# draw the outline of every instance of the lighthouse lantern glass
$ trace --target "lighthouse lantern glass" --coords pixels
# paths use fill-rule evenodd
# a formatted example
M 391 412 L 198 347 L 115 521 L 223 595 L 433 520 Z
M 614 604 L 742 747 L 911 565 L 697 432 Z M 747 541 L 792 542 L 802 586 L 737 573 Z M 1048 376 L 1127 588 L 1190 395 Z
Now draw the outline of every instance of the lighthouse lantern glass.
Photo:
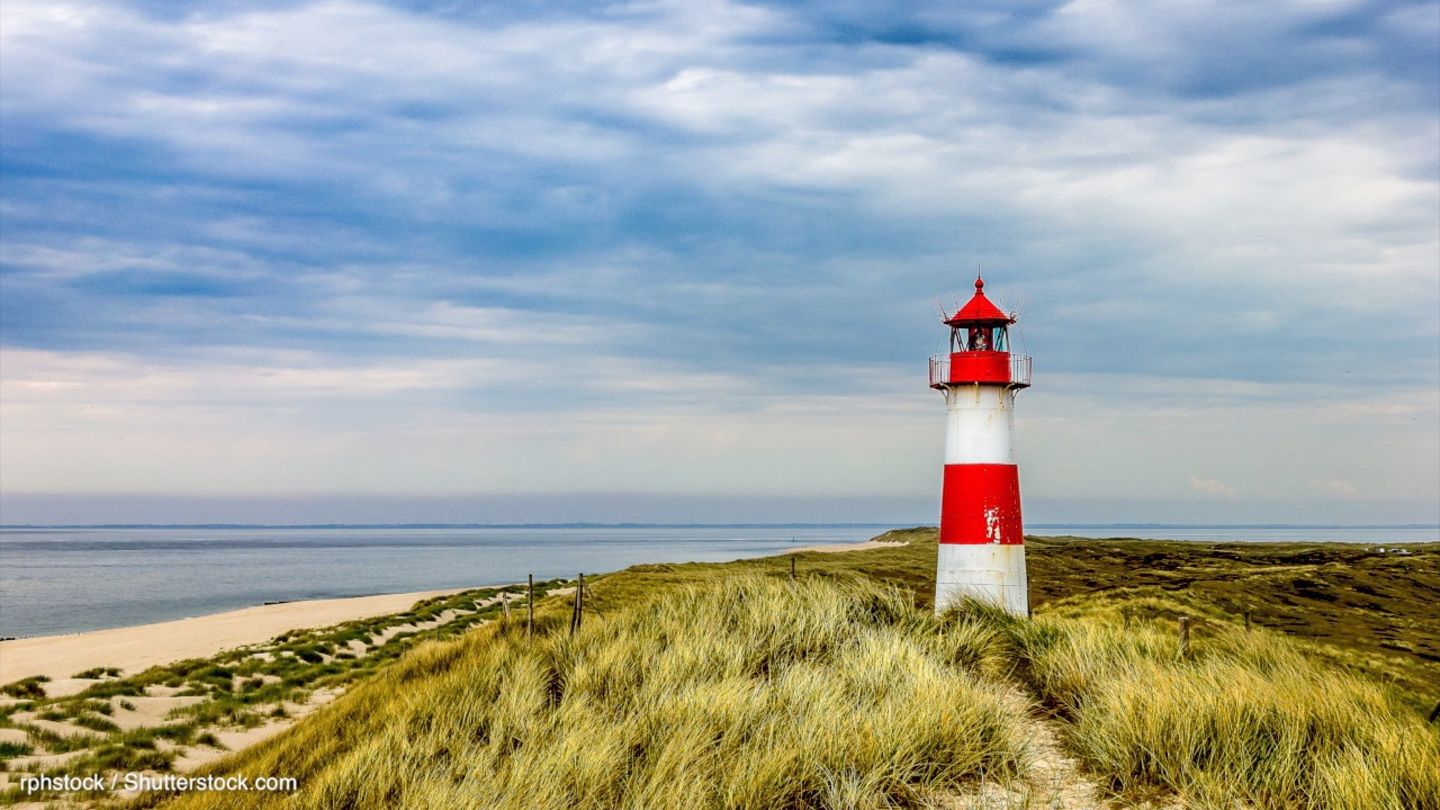
M 1008 331 L 1005 325 L 994 326 L 985 325 L 981 326 L 956 326 L 951 329 L 951 352 L 972 351 L 1008 351 Z

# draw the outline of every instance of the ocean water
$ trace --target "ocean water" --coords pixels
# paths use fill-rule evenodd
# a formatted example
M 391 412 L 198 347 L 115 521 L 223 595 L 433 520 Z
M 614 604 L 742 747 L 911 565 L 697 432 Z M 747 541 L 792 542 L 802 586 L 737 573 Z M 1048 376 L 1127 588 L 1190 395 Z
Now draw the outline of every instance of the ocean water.
M 186 528 L 0 529 L 0 638 L 60 634 L 175 619 L 279 601 L 444 589 L 517 582 L 532 572 L 538 579 L 610 571 L 643 562 L 723 561 L 776 554 L 795 547 L 863 541 L 884 530 L 873 525 L 810 528 L 780 527 L 470 528 Z M 1343 541 L 1388 544 L 1437 540 L 1437 528 L 1096 526 L 1034 525 L 1026 531 L 1036 535 L 1115 536 L 1206 541 Z
M 863 541 L 883 531 L 874 527 L 792 528 L 639 528 L 435 528 L 413 529 L 326 528 L 246 528 L 0 529 L 0 638 L 58 634 L 170 620 L 279 601 L 433 590 L 518 582 L 533 572 L 537 579 L 610 571 L 645 562 L 725 561 L 776 554 L 793 547 Z

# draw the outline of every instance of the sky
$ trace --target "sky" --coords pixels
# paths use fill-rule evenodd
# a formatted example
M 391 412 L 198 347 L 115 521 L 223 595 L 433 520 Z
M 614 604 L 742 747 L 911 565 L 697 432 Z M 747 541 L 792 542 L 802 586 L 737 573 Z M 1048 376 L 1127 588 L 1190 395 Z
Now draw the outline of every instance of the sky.
M 938 312 L 966 294 L 979 264 L 995 300 L 1020 313 L 1017 347 L 1034 356 L 1034 387 L 1018 395 L 1015 441 L 1028 522 L 1440 523 L 1440 4 L 1433 2 L 755 2 L 37 2 L 9 0 L 0 11 L 0 523 L 191 522 L 936 521 L 943 450 L 944 401 L 926 386 L 926 358 L 945 347 Z

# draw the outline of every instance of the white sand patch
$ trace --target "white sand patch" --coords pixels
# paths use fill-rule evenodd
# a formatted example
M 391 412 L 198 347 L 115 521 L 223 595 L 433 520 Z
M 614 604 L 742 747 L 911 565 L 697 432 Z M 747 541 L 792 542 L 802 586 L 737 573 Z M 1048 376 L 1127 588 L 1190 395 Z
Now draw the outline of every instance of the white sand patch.
M 447 609 L 436 615 L 435 619 L 429 621 L 394 625 L 386 628 L 378 634 L 371 635 L 371 647 L 380 647 L 402 633 L 416 633 L 437 628 L 463 615 L 470 615 L 474 611 L 458 611 L 454 609 Z
M 257 673 L 253 675 L 236 675 L 232 676 L 231 691 L 237 693 L 244 691 L 244 689 L 251 681 L 258 681 L 261 686 L 278 683 L 283 679 L 278 676 L 267 674 Z
M 211 731 L 222 747 L 218 748 L 206 745 L 197 745 L 187 748 L 183 755 L 177 757 L 172 766 L 175 771 L 183 773 L 191 771 L 227 755 L 239 751 L 273 737 L 293 725 L 295 721 L 291 719 L 271 720 L 263 725 L 247 729 Z
M 158 697 L 119 697 L 112 700 L 114 711 L 110 719 L 123 730 L 128 731 L 136 728 L 161 726 L 171 722 L 183 722 L 183 719 L 168 717 L 169 713 L 177 708 L 205 702 L 206 698 L 202 696 Z M 121 702 L 134 706 L 134 710 L 124 708 Z
M 298 720 L 331 702 L 343 693 L 343 689 L 317 689 L 304 704 L 288 703 L 281 704 L 289 716 L 269 720 L 263 725 L 248 729 L 208 729 L 223 747 L 219 748 L 201 745 L 191 746 L 175 760 L 174 769 L 179 772 L 189 772 L 229 754 L 237 752 L 275 736 L 295 724 Z
M 72 759 L 91 752 L 84 749 L 55 754 L 41 754 L 8 759 L 7 770 L 12 773 L 24 770 L 44 770 L 60 766 Z
M 37 718 L 20 721 L 16 714 L 17 721 L 27 723 L 39 729 L 66 737 L 87 737 L 98 738 L 103 736 L 101 733 L 65 722 L 46 720 Z
M 24 730 L 11 728 L 0 728 L 0 743 L 6 743 L 23 744 L 28 743 L 28 735 Z
M 98 679 L 72 678 L 60 678 L 41 684 L 47 697 L 54 698 L 72 696 L 78 694 L 93 685 L 102 682 Z

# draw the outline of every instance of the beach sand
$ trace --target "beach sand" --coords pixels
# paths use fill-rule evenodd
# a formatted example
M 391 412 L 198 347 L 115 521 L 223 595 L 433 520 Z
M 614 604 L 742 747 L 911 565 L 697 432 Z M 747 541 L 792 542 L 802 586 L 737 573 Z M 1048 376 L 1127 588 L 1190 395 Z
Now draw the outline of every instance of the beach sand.
M 882 541 L 871 540 L 862 542 L 811 546 L 786 550 L 785 554 L 807 553 L 811 552 L 822 553 L 833 553 L 893 547 L 907 545 L 905 541 Z
M 226 649 L 263 642 L 289 630 L 331 626 L 346 621 L 403 612 L 422 599 L 456 593 L 464 588 L 445 590 L 291 602 L 261 606 L 165 622 L 66 635 L 35 637 L 0 642 L 0 684 L 42 674 L 54 680 L 45 690 L 52 696 L 60 696 L 74 674 L 96 667 L 118 667 L 128 676 L 147 668 L 189 658 L 208 658 Z M 88 680 L 77 685 L 81 688 L 93 682 Z

